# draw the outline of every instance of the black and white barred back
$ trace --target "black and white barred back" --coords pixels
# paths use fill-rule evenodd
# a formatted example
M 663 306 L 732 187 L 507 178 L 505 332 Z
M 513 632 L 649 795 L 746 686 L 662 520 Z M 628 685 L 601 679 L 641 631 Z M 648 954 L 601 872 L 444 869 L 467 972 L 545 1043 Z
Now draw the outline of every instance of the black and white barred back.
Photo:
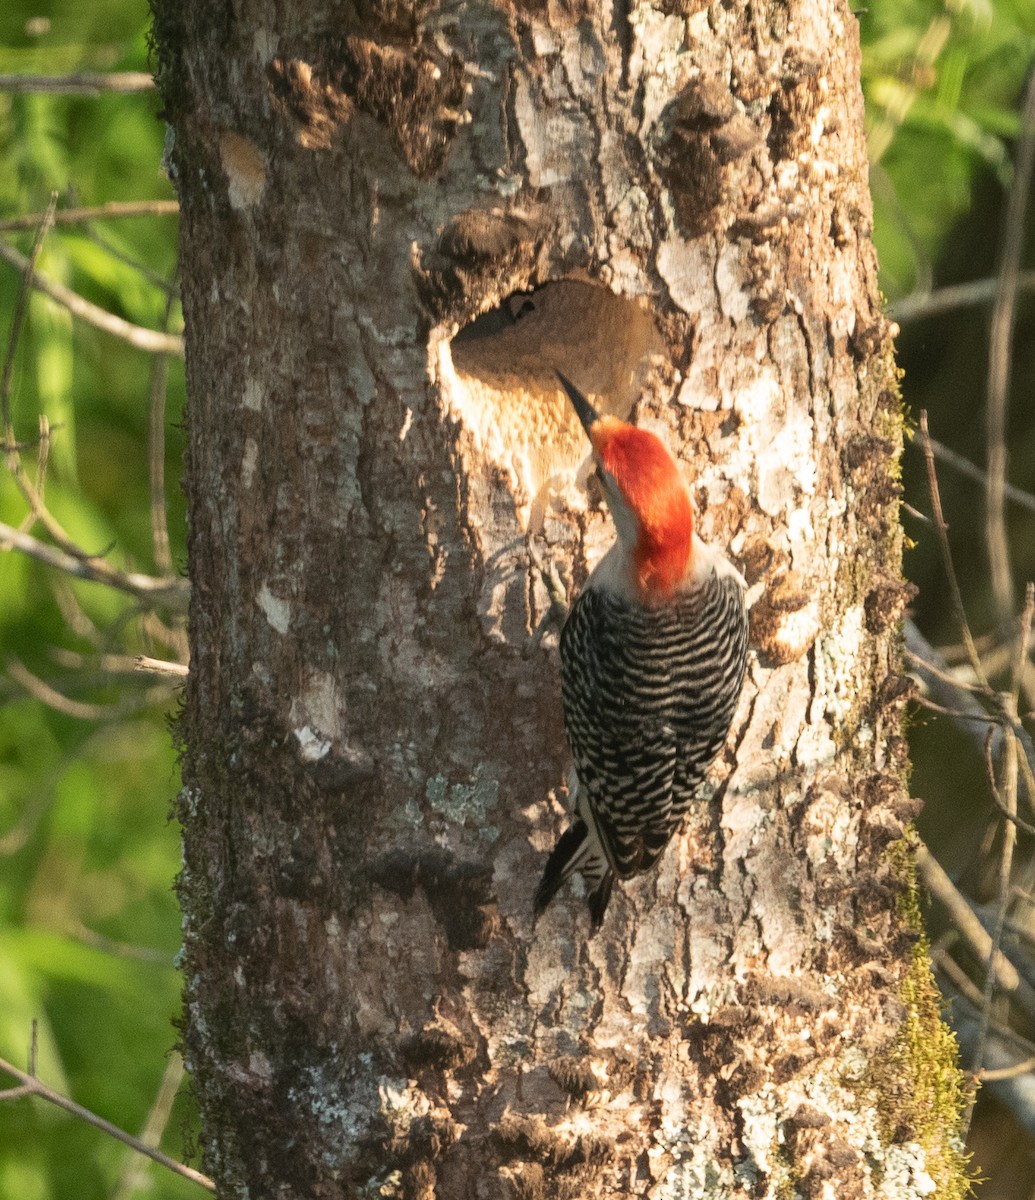
M 680 825 L 710 765 L 724 743 L 739 700 L 746 664 L 748 629 L 742 585 L 736 574 L 710 573 L 700 586 L 662 607 L 651 608 L 627 602 L 611 591 L 589 587 L 576 599 L 561 634 L 561 674 L 565 724 L 578 778 L 577 817 L 552 852 L 534 900 L 539 914 L 569 875 L 578 870 L 586 878 L 594 927 L 600 926 L 615 876 L 624 880 L 652 867 Z

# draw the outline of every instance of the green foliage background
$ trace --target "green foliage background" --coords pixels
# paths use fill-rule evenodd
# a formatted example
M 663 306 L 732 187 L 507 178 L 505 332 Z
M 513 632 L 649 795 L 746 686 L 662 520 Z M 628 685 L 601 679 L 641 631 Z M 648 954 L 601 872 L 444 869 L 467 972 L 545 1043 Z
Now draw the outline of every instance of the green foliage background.
M 96 722 L 53 711 L 5 676 L 0 683 L 0 1055 L 24 1065 L 31 1020 L 39 1021 L 40 1073 L 49 1082 L 130 1132 L 142 1128 L 174 1047 L 180 983 L 174 966 L 180 925 L 171 885 L 179 865 L 178 831 L 167 819 L 178 776 L 166 719 L 176 700 Z M 1020 91 L 1035 56 L 1035 8 L 1029 0 L 871 0 L 861 19 L 878 242 L 885 290 L 891 299 L 932 283 L 992 274 Z M 118 564 L 152 572 L 147 466 L 149 358 L 79 322 L 36 293 L 17 357 L 12 411 L 19 438 L 33 437 L 40 412 L 56 427 L 47 482 L 48 503 L 76 540 Z M 77 98 L 0 93 L 0 220 L 43 210 L 55 188 L 65 206 L 174 196 L 160 166 L 163 132 L 154 93 Z M 160 328 L 176 263 L 176 219 L 163 217 L 59 228 L 46 239 L 40 269 L 107 309 L 141 325 Z M 7 0 L 0 15 L 0 74 L 148 69 L 146 0 Z M 135 1191 L 120 1185 L 129 1151 L 38 1101 L 0 1106 L 0 1196 L 85 1200 Z M 97 647 L 68 627 L 44 567 L 10 552 L 0 557 L 0 653 L 92 704 L 144 704 L 140 680 L 82 679 L 52 648 L 91 654 Z M 977 458 L 985 317 L 971 310 L 903 331 L 907 401 L 930 409 L 934 435 Z M 76 585 L 75 594 L 107 650 L 152 652 L 129 600 L 93 585 Z M 179 490 L 183 364 L 172 363 L 167 414 L 166 475 L 174 561 L 184 565 L 184 505 Z M 933 634 L 950 634 L 924 531 L 910 530 L 921 542 L 910 565 L 922 588 L 919 611 Z M 981 557 L 972 484 L 948 484 L 946 499 L 977 565 Z M 193 1124 L 188 1102 L 181 1096 L 162 1141 L 167 1153 L 183 1157 Z M 0 263 L 0 337 L 6 340 L 20 280 L 15 271 Z M 160 1198 L 201 1194 L 193 1186 L 151 1166 L 145 1190 Z M 17 526 L 26 508 L 5 471 L 0 470 L 0 519 Z M 1035 572 L 1030 521 L 1017 523 L 1015 548 L 1025 579 Z M 1014 409 L 1017 444 L 1035 452 L 1035 425 L 1030 402 Z M 978 569 L 967 576 L 968 599 L 981 611 L 984 587 Z M 1023 305 L 1017 345 L 1031 345 L 1032 312 Z M 1012 482 L 1035 489 L 1030 452 Z M 1031 386 L 1031 357 L 1018 361 L 1018 389 Z M 937 795 L 941 778 L 920 763 L 917 774 Z M 27 254 L 32 237 L 0 234 Z M 920 728 L 916 748 L 922 758 L 927 734 Z
M 0 653 L 90 704 L 140 708 L 128 717 L 93 721 L 55 712 L 3 677 L 0 693 L 0 1055 L 24 1067 L 32 1019 L 39 1022 L 39 1071 L 44 1080 L 130 1132 L 142 1130 L 175 1043 L 180 984 L 175 967 L 180 921 L 171 885 L 179 864 L 178 830 L 167 818 L 179 779 L 166 719 L 175 702 L 142 707 L 144 678 L 74 683 L 75 669 L 54 659 L 52 647 L 96 657 L 94 643 L 68 629 L 45 567 L 13 553 L 0 558 Z M 17 436 L 32 439 L 42 412 L 54 426 L 46 495 L 52 510 L 82 547 L 109 552 L 113 564 L 153 572 L 147 462 L 151 358 L 78 321 L 38 294 L 33 294 L 16 364 L 11 408 Z M 163 135 L 156 94 L 81 97 L 0 94 L 0 219 L 43 211 L 54 189 L 63 206 L 174 197 L 160 166 Z M 39 269 L 99 305 L 139 325 L 161 327 L 177 257 L 175 216 L 60 227 L 45 242 Z M 144 0 L 64 0 L 50 5 L 8 0 L 0 12 L 0 72 L 62 74 L 74 71 L 148 70 L 148 10 Z M 28 1199 L 112 1197 L 136 1156 L 114 1141 L 36 1100 L 0 1106 L 0 1195 Z M 103 651 L 161 653 L 143 633 L 130 600 L 94 584 L 74 587 L 83 612 L 96 627 Z M 185 565 L 184 506 L 180 488 L 183 363 L 173 362 L 170 373 L 166 457 L 173 561 Z M 15 271 L 0 263 L 0 338 L 6 343 L 20 280 Z M 147 1189 L 162 1199 L 200 1194 L 196 1186 L 150 1166 Z M 17 526 L 27 509 L 7 472 L 0 469 L 0 519 Z M 182 1097 L 168 1122 L 163 1148 L 179 1157 L 192 1120 Z M 33 241 L 29 233 L 4 239 L 27 254 Z

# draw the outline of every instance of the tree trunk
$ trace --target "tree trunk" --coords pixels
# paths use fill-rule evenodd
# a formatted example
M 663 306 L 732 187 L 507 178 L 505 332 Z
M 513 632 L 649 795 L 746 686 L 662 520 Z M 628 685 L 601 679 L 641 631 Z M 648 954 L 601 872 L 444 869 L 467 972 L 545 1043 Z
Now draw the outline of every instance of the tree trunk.
M 449 6 L 155 2 L 158 75 L 175 140 L 170 159 L 181 197 L 188 370 L 192 666 L 182 722 L 186 1011 L 184 1045 L 202 1112 L 205 1163 L 226 1196 L 571 1197 L 954 1196 L 963 1194 L 957 1127 L 958 1078 L 919 940 L 910 853 L 896 625 L 903 605 L 896 484 L 901 421 L 888 328 L 877 304 L 854 16 L 836 0 L 516 7 L 480 0 Z M 715 783 L 652 875 L 620 888 L 596 938 L 574 887 L 532 928 L 531 900 L 546 853 L 565 824 L 565 751 L 554 634 L 532 637 L 549 604 L 527 540 L 576 587 L 614 533 L 578 477 L 586 444 L 555 383 L 557 366 L 609 410 L 636 415 L 678 449 L 693 483 L 702 537 L 726 550 L 751 583 L 753 650 L 741 708 Z

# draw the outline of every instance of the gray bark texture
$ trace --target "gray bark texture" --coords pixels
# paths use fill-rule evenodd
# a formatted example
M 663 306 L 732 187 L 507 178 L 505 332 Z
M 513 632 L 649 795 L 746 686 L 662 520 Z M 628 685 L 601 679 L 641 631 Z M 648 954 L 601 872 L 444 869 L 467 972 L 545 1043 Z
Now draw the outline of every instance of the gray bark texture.
M 901 420 L 888 326 L 879 311 L 854 17 L 843 0 L 567 4 L 471 0 L 312 2 L 154 0 L 157 72 L 174 141 L 169 158 L 181 199 L 189 400 L 191 670 L 182 722 L 186 1013 L 183 1040 L 202 1114 L 204 1161 L 226 1197 L 579 1198 L 960 1196 L 955 1053 L 942 1028 L 916 924 L 897 651 L 902 605 L 897 473 Z M 576 588 L 614 535 L 581 470 L 587 447 L 553 376 L 557 366 L 605 407 L 659 431 L 686 464 L 704 538 L 722 547 L 750 581 L 753 649 L 739 713 L 714 782 L 654 874 L 620 888 L 595 939 L 577 888 L 566 889 L 534 929 L 530 903 L 547 852 L 566 823 L 566 772 L 555 633 L 532 637 L 550 602 L 528 544 Z

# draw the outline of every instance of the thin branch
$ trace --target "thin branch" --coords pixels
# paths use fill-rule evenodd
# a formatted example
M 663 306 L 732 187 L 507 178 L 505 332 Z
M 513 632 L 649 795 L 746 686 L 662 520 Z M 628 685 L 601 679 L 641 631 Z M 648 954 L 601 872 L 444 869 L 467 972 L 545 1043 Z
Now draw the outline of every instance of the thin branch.
M 991 581 L 1000 623 L 1005 623 L 1013 612 L 1013 588 L 1005 517 L 1004 490 L 1007 463 L 1006 430 L 1011 370 L 1011 350 L 1021 258 L 1025 239 L 1025 219 L 1035 158 L 1035 70 L 1029 76 L 1021 116 L 1021 128 L 1017 146 L 1014 178 L 1009 195 L 998 278 L 999 284 L 991 321 L 987 394 L 986 425 L 987 447 L 986 533 L 991 571 Z
M 990 760 L 989 784 L 998 805 L 1009 818 L 1003 827 L 1003 842 L 998 871 L 998 904 L 987 958 L 976 1046 L 973 1057 L 972 1075 L 976 1078 L 984 1066 L 988 1039 L 991 1011 L 997 980 L 992 964 L 1000 954 L 1011 895 L 1011 879 L 1016 837 L 1018 766 L 1017 744 L 1010 729 L 1004 727 L 1003 785 L 1000 789 Z M 962 1123 L 961 1137 L 965 1138 L 970 1125 L 977 1093 L 970 1100 Z
M 78 637 L 96 647 L 101 646 L 101 634 L 97 626 L 85 613 L 74 590 L 67 579 L 56 573 L 49 573 L 48 580 L 53 596 L 66 626 Z
M 987 487 L 988 477 L 986 472 L 936 439 L 929 437 L 929 443 L 936 459 L 944 463 L 966 477 Z M 1003 490 L 1005 498 L 1030 511 L 1035 513 L 1035 495 L 1006 483 Z
M 175 1173 L 197 1184 L 208 1191 L 216 1193 L 215 1182 L 202 1173 L 175 1160 L 131 1135 L 43 1083 L 34 1073 L 23 1072 L 0 1057 L 0 1070 L 18 1080 L 21 1086 L 0 1091 L 0 1100 L 13 1099 L 19 1096 L 32 1095 L 37 1096 L 102 1131 L 111 1137 L 132 1148 Z
M 1028 581 L 1025 590 L 1025 601 L 1019 622 L 1016 656 L 1014 664 L 1012 688 L 1009 698 L 1010 705 L 1009 714 L 1014 718 L 1013 723 L 1014 730 L 1021 728 L 1017 714 L 1019 699 L 1030 664 L 1028 655 L 1031 641 L 1033 622 L 1035 618 L 1035 583 Z M 1035 810 L 1035 772 L 1026 752 L 1020 756 L 1020 768 L 1024 778 L 1025 790 L 1030 806 Z
M 953 999 L 962 998 L 973 1011 L 975 1021 L 981 1005 L 981 991 L 975 985 L 967 973 L 950 954 L 951 945 L 960 939 L 954 935 L 948 946 L 943 943 L 947 940 L 943 937 L 931 950 L 931 961 L 936 971 L 943 975 L 957 994 Z M 1012 1042 L 1022 1043 L 1024 1039 L 1007 1025 L 993 1016 L 991 1023 L 996 1032 Z M 939 985 L 946 996 L 952 995 L 950 988 L 944 982 Z M 1028 1048 L 1025 1042 L 1025 1053 Z
M 35 520 L 41 521 L 55 541 L 68 553 L 75 554 L 77 549 L 72 541 L 46 507 L 43 499 L 42 488 L 49 449 L 49 430 L 44 417 L 40 419 L 41 440 L 40 455 L 37 465 L 37 481 L 35 485 L 30 481 L 23 467 L 10 413 L 10 388 L 17 348 L 24 325 L 29 291 L 36 282 L 35 274 L 36 264 L 51 222 L 57 199 L 57 192 L 51 194 L 50 204 L 38 228 L 29 260 L 23 259 L 22 279 L 8 340 L 8 346 L 0 389 L 0 413 L 3 423 L 3 433 L 7 467 L 31 510 L 20 532 L 24 534 Z
M 39 221 L 29 259 L 23 259 L 22 278 L 14 310 L 0 385 L 0 408 L 4 428 L 5 448 L 9 455 L 16 450 L 16 446 L 10 411 L 10 400 L 11 382 L 18 344 L 26 315 L 28 296 L 34 281 L 36 265 L 46 236 L 53 223 L 57 200 L 57 193 L 53 192 L 47 210 Z
M 57 282 L 34 273 L 31 285 L 69 310 L 72 314 L 99 329 L 128 343 L 138 349 L 152 353 L 172 354 L 183 357 L 183 338 L 136 325 L 110 313 Z M 0 241 L 0 257 L 16 269 L 25 273 L 30 261 L 11 247 Z
M 185 608 L 190 586 L 186 580 L 175 576 L 154 577 L 135 572 L 122 572 L 98 558 L 78 557 L 56 547 L 50 546 L 0 521 L 0 550 L 14 548 L 72 577 L 106 585 L 150 604 L 163 603 L 181 609 Z
M 939 660 L 953 668 L 967 661 L 968 657 L 966 647 L 960 642 L 940 646 L 938 652 Z M 1001 638 L 998 632 L 989 632 L 975 636 L 975 644 L 984 661 L 1001 643 Z
M 993 747 L 993 731 L 989 730 L 985 743 L 985 755 L 987 776 L 992 783 L 990 791 L 994 803 L 1004 817 L 1024 833 L 1035 836 L 1035 826 L 1021 819 L 1016 812 L 1011 812 L 1009 807 L 1003 800 L 994 784 L 995 774 Z
M 140 633 L 150 640 L 148 652 L 153 655 L 155 646 L 160 645 L 169 648 L 170 653 L 161 656 L 160 661 L 188 663 L 190 652 L 185 629 L 183 610 L 179 609 L 173 612 L 168 623 L 162 620 L 156 611 L 152 609 L 142 615 L 140 622 Z
M 149 414 L 149 464 L 150 510 L 154 562 L 160 573 L 171 574 L 173 566 L 169 537 L 165 483 L 165 418 L 169 364 L 169 355 L 158 355 L 152 361 Z M 162 326 L 167 330 L 175 301 L 171 293 L 167 299 Z
M 174 301 L 180 297 L 176 282 L 120 248 L 106 235 L 87 225 L 82 229 L 82 236 L 105 251 L 112 258 L 130 268 L 167 297 Z M 168 328 L 166 324 L 163 328 L 168 333 Z
M 1024 605 L 1019 622 L 1016 657 L 1013 667 L 1013 678 L 1011 690 L 1012 703 L 1015 711 L 1018 703 L 1025 670 L 1028 660 L 1028 650 L 1032 632 L 1033 618 L 1035 618 L 1035 583 L 1030 581 L 1026 584 Z
M 921 511 L 905 501 L 900 501 L 900 507 L 902 512 L 926 525 L 932 525 L 931 519 Z
M 107 92 L 131 93 L 154 90 L 156 84 L 150 74 L 142 72 L 97 73 L 91 72 L 76 72 L 65 76 L 0 74 L 0 92 L 27 93 L 41 93 L 94 96 Z
M 1033 755 L 1030 750 L 1030 738 L 1027 742 L 1023 739 L 1028 736 L 1025 730 L 1023 738 L 1015 728 L 1015 734 L 1026 752 L 1020 758 L 1021 773 L 1024 779 L 1025 787 L 1025 794 L 1028 800 L 1030 809 L 1035 813 L 1035 769 L 1032 764 Z
M 1010 1076 L 1000 1079 L 991 1078 L 986 1086 L 1012 1113 L 1014 1117 L 1030 1136 L 1035 1137 L 1035 1088 L 1030 1077 Z M 1015 1066 L 1019 1057 L 1017 1047 L 1024 1045 L 1019 1054 L 1032 1055 L 1031 1043 L 1026 1044 L 1011 1030 L 999 1029 L 999 1036 L 989 1039 L 986 1049 L 986 1057 L 991 1069 Z M 954 1002 L 951 1021 L 963 1054 L 970 1058 L 976 1041 L 978 1016 L 965 1002 Z
M 155 1146 L 159 1144 L 172 1112 L 173 1105 L 184 1073 L 184 1065 L 181 1055 L 174 1050 L 170 1055 L 157 1093 L 149 1111 L 140 1139 L 144 1144 Z M 146 1163 L 127 1154 L 128 1160 L 111 1200 L 127 1200 L 145 1186 L 148 1168 Z
M 940 695 L 946 708 L 961 708 L 971 717 L 984 712 L 973 697 L 978 695 L 988 697 L 988 688 L 962 680 L 946 666 L 944 652 L 936 649 L 929 643 L 911 618 L 905 620 L 906 658 L 916 666 L 921 682 L 935 694 Z M 945 688 L 938 688 L 935 684 L 943 684 Z
M 971 721 L 1001 727 L 1001 717 L 981 712 L 973 712 L 945 706 L 937 703 L 922 695 L 915 695 L 911 697 L 913 702 L 930 711 L 950 717 L 957 721 Z
M 11 654 L 6 661 L 6 674 L 26 692 L 55 711 L 80 720 L 100 721 L 126 717 L 135 714 L 156 703 L 168 702 L 168 694 L 165 688 L 155 688 L 142 693 L 130 700 L 109 704 L 97 704 L 72 699 L 32 672 L 19 660 Z
M 984 755 L 984 734 L 975 726 L 990 719 L 986 710 L 978 703 L 977 696 L 1002 708 L 1001 698 L 988 687 L 961 682 L 945 667 L 940 654 L 926 639 L 912 620 L 908 618 L 905 623 L 906 656 L 913 668 L 912 672 L 933 699 L 929 707 L 939 706 L 943 712 L 956 722 L 980 754 Z M 1018 721 L 1012 721 L 1001 712 L 995 719 L 992 748 L 995 758 L 1000 754 L 1003 724 L 1008 723 L 1024 752 L 1021 763 L 1027 789 L 1030 775 L 1035 768 L 1035 746 L 1030 735 Z M 1035 786 L 1028 791 L 1029 799 L 1035 804 Z
M 51 443 L 49 418 L 42 412 L 38 414 L 39 434 L 36 467 L 35 489 L 41 500 L 45 501 L 46 479 Z
M 944 568 L 949 584 L 956 618 L 976 677 L 985 688 L 989 687 L 987 679 L 970 630 L 955 570 L 948 538 L 948 527 L 943 514 L 933 454 L 930 444 L 927 414 L 925 409 L 920 415 L 920 445 L 925 457 L 934 522 Z
M 81 673 L 91 670 L 99 672 L 102 677 L 112 680 L 134 676 L 138 669 L 136 665 L 137 656 L 128 654 L 87 652 L 74 651 L 64 647 L 53 646 L 49 648 L 48 654 L 51 660 L 63 667 Z
M 149 201 L 111 202 L 96 206 L 71 208 L 55 211 L 54 225 L 77 224 L 99 220 L 171 215 L 179 214 L 179 203 L 175 200 L 153 200 Z M 39 213 L 0 221 L 0 234 L 24 231 L 37 228 L 43 218 Z
M 175 279 L 171 279 L 135 257 L 120 246 L 116 244 L 105 230 L 96 228 L 92 220 L 81 221 L 80 235 L 101 248 L 115 260 L 129 267 L 167 296 L 178 296 L 178 290 Z M 74 188 L 70 186 L 65 193 L 69 204 L 74 207 L 78 205 L 78 197 Z M 168 333 L 168 323 L 162 326 L 164 331 Z
M 960 308 L 984 305 L 994 301 L 999 289 L 999 279 L 991 278 L 938 288 L 929 292 L 918 292 L 891 303 L 888 310 L 889 315 L 902 325 L 914 320 L 940 314 Z M 1025 271 L 1018 275 L 1018 291 L 1035 291 L 1035 271 Z
M 70 765 L 79 755 L 87 753 L 89 747 L 100 741 L 107 733 L 105 727 L 98 726 L 79 743 L 62 751 L 42 779 L 36 779 L 27 794 L 19 797 L 19 814 L 17 823 L 0 836 L 0 857 L 14 855 L 26 845 L 55 801 L 57 787 Z
M 40 418 L 41 441 L 39 458 L 37 464 L 37 482 L 35 486 L 29 479 L 21 462 L 20 445 L 15 436 L 10 410 L 10 387 L 14 363 L 27 309 L 28 294 L 34 283 L 36 263 L 48 230 L 58 194 L 52 193 L 49 207 L 40 224 L 29 259 L 25 260 L 19 292 L 8 340 L 8 346 L 0 388 L 0 414 L 3 424 L 4 447 L 7 467 L 31 510 L 19 532 L 24 534 L 36 520 L 41 521 L 55 541 L 67 552 L 74 555 L 78 549 L 46 507 L 43 499 L 42 488 L 49 450 L 49 427 L 44 416 Z
M 992 940 L 966 898 L 960 893 L 944 870 L 922 842 L 917 841 L 916 850 L 918 871 L 926 888 L 945 908 L 954 925 L 972 951 L 992 974 L 997 987 L 1014 997 L 1030 1013 L 1035 1015 L 1035 989 L 1022 979 L 1014 966 L 1000 950 L 993 951 Z
M 170 967 L 175 966 L 175 956 L 153 948 L 119 941 L 107 937 L 92 930 L 80 921 L 74 920 L 69 922 L 67 929 L 69 936 L 84 944 L 117 958 L 149 963 Z
M 140 654 L 136 655 L 113 653 L 78 652 L 62 647 L 52 647 L 49 652 L 50 657 L 60 666 L 82 673 L 92 670 L 99 673 L 104 680 L 114 680 L 137 677 L 141 672 L 168 678 L 172 677 L 181 678 L 187 675 L 188 667 L 180 662 L 154 658 Z
M 189 674 L 189 667 L 181 663 L 158 659 L 143 655 L 138 655 L 134 661 L 136 670 L 163 676 L 174 676 L 184 678 Z
M 978 1081 L 983 1083 L 1011 1079 L 1027 1074 L 1035 1070 L 1035 1057 L 1030 1057 L 1013 1064 L 1012 1066 L 1000 1068 L 983 1068 L 977 1074 Z
M 1027 947 L 1035 947 L 1035 929 L 1013 909 L 1007 919 L 1005 927 L 1003 952 L 1013 963 L 1022 977 L 1035 987 L 1035 962 Z M 994 899 L 986 904 L 973 903 L 972 907 L 987 930 L 991 930 L 994 926 L 998 900 Z M 1024 899 L 1015 882 L 1011 884 L 1011 905 L 1018 901 L 1024 904 Z

